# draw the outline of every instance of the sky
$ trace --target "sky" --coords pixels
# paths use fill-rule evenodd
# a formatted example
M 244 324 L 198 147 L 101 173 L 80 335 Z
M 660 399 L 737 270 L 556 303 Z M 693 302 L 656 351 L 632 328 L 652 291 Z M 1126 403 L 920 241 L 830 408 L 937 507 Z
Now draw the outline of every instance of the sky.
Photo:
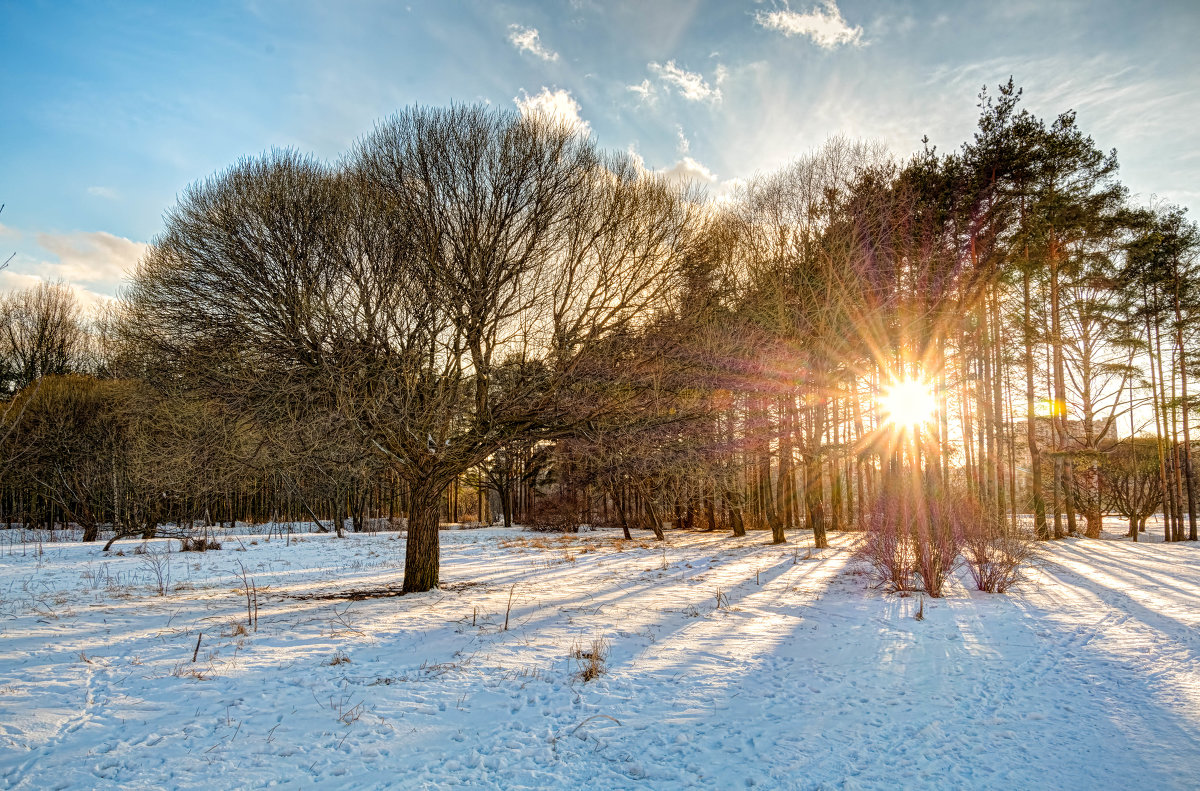
M 380 118 L 413 104 L 484 103 L 503 108 L 542 108 L 585 126 L 602 148 L 633 152 L 648 168 L 695 180 L 716 196 L 757 173 L 771 172 L 837 134 L 881 142 L 902 158 L 920 149 L 923 135 L 943 152 L 969 140 L 977 119 L 977 93 L 1012 78 L 1024 89 L 1024 106 L 1046 119 L 1071 109 L 1101 149 L 1117 148 L 1123 177 L 1138 202 L 1170 201 L 1200 212 L 1200 3 L 1033 0 L 982 2 L 715 0 L 500 2 L 461 0 L 394 2 L 242 0 L 238 1 L 83 3 L 0 0 L 0 247 L 0 260 L 14 256 L 0 276 L 0 291 L 54 278 L 69 281 L 89 300 L 114 296 L 185 185 L 273 147 L 292 147 L 334 162 Z

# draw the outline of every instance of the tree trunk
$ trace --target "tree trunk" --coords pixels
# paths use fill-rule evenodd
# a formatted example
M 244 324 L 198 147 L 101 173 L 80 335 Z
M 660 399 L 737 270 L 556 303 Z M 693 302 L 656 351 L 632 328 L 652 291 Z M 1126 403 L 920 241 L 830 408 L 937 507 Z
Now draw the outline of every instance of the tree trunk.
M 746 536 L 746 532 L 743 518 L 740 510 L 733 500 L 733 498 L 727 491 L 723 496 L 727 508 L 729 512 L 733 536 L 738 537 Z
M 631 540 L 632 538 L 623 501 L 621 499 L 614 496 L 619 522 L 622 529 L 625 540 Z
M 437 587 L 439 581 L 440 551 L 438 530 L 442 491 L 430 483 L 425 482 L 413 487 L 409 512 L 404 575 L 402 593 L 407 593 L 427 591 Z
M 651 528 L 657 540 L 664 541 L 665 537 L 659 512 L 651 498 L 647 495 L 644 500 L 646 507 Z
M 821 468 L 820 460 L 812 455 L 805 455 L 805 487 L 806 513 L 810 526 L 813 532 L 814 544 L 815 548 L 826 548 L 828 544 L 824 520 L 822 491 Z
M 1184 346 L 1183 325 L 1180 296 L 1180 278 L 1177 269 L 1174 273 L 1174 301 L 1176 346 L 1179 354 L 1178 363 L 1181 379 L 1181 405 L 1184 440 L 1182 459 L 1183 467 L 1183 476 L 1186 487 L 1188 514 L 1188 540 L 1197 541 L 1198 529 L 1196 507 L 1196 496 L 1192 473 L 1190 429 L 1190 410 L 1188 400 L 1188 385 L 1186 351 Z
M 500 499 L 504 528 L 512 527 L 513 515 L 512 491 L 510 485 L 506 484 L 498 489 Z

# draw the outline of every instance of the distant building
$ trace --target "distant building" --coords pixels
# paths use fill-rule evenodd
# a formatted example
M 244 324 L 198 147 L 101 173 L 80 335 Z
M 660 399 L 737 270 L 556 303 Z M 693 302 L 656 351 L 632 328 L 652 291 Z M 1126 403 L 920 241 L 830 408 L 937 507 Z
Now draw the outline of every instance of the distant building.
M 1028 420 L 1021 420 L 1014 423 L 1014 464 L 1018 473 L 1029 473 L 1031 458 L 1028 440 Z M 1045 416 L 1035 418 L 1034 428 L 1038 449 L 1042 454 L 1056 450 L 1056 429 L 1051 418 Z M 1080 420 L 1066 420 L 1066 439 L 1062 451 L 1083 450 L 1087 447 L 1085 424 Z M 1116 422 L 1112 421 L 1106 433 L 1094 437 L 1093 447 L 1101 451 L 1109 449 L 1117 443 Z M 1096 434 L 1103 428 L 1103 421 L 1097 421 L 1092 431 Z

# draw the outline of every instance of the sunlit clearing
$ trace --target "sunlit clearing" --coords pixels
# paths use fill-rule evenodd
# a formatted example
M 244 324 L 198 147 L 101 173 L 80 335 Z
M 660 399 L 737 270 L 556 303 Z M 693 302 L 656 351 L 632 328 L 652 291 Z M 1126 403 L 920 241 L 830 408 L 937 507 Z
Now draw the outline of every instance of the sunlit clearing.
M 928 385 L 918 380 L 909 379 L 898 382 L 888 388 L 879 402 L 887 423 L 903 427 L 915 426 L 931 421 L 936 408 L 936 400 Z

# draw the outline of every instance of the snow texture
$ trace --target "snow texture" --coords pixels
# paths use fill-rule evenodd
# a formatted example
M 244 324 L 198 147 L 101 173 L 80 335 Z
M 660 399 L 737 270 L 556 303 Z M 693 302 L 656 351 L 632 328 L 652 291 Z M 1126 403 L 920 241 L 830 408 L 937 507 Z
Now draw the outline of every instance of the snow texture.
M 395 534 L 271 537 L 244 531 L 209 553 L 177 553 L 177 541 L 119 542 L 123 558 L 80 543 L 19 543 L 18 530 L 0 536 L 0 785 L 9 789 L 170 788 L 500 788 L 1063 789 L 1200 787 L 1200 567 L 1193 545 L 1070 540 L 1050 544 L 1031 580 L 1003 597 L 971 591 L 960 574 L 944 600 L 909 598 L 875 590 L 843 534 L 826 551 L 808 550 L 804 534 L 782 547 L 767 546 L 764 534 L 671 533 L 665 546 L 649 540 L 622 541 L 606 530 L 561 537 L 492 529 L 443 531 L 443 587 L 425 594 L 346 599 L 347 592 L 383 592 L 398 585 L 404 546 Z M 601 638 L 609 645 L 602 676 L 585 683 L 579 656 Z M 259 628 L 249 625 L 240 564 L 258 590 Z

